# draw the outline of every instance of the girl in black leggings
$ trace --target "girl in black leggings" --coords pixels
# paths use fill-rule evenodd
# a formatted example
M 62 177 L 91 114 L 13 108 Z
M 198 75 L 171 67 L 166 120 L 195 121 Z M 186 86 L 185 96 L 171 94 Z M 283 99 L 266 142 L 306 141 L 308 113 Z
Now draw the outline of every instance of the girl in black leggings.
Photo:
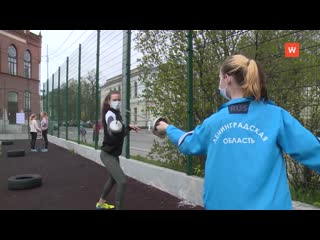
M 37 137 L 37 132 L 41 132 L 41 130 L 38 126 L 38 124 L 36 120 L 37 119 L 36 114 L 31 114 L 29 119 L 30 121 L 29 120 L 29 125 L 31 137 L 31 152 L 37 152 L 36 148 L 35 150 L 35 145 Z
M 96 209 L 113 209 L 114 207 L 118 210 L 122 209 L 123 198 L 127 180 L 125 175 L 123 171 L 120 166 L 119 157 L 121 155 L 124 138 L 128 133 L 132 129 L 137 132 L 140 128 L 130 124 L 126 128 L 122 122 L 122 118 L 120 114 L 120 105 L 121 99 L 119 91 L 111 91 L 106 97 L 103 104 L 102 113 L 102 121 L 104 129 L 104 138 L 103 143 L 101 149 L 102 150 L 100 156 L 101 160 L 107 169 L 109 173 L 109 178 L 105 184 L 99 201 L 96 205 Z M 115 205 L 107 204 L 106 201 L 107 196 L 116 182 L 117 184 L 117 188 L 116 192 Z M 110 123 L 114 120 L 119 121 L 122 125 L 121 131 L 115 131 L 110 129 Z
M 45 148 L 40 151 L 44 152 L 48 152 L 48 141 L 47 137 L 48 129 L 48 117 L 46 112 L 42 112 L 41 114 L 41 118 L 42 118 L 40 126 L 41 126 L 42 134 L 43 138 L 45 142 Z

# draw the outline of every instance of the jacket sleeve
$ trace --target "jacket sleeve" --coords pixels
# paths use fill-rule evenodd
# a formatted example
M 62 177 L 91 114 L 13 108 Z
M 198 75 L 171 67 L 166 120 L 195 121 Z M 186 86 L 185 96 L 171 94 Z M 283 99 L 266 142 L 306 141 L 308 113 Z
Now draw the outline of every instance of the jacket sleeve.
M 41 131 L 41 129 L 40 129 L 36 120 L 32 120 L 34 121 L 32 123 L 36 131 L 42 132 Z
M 171 143 L 178 147 L 179 151 L 184 154 L 189 155 L 204 155 L 207 153 L 207 149 L 209 138 L 209 132 L 207 132 L 204 124 L 202 125 L 198 125 L 193 131 L 189 132 L 185 132 L 176 127 L 172 125 L 169 125 L 166 129 L 167 134 L 169 139 Z
M 125 128 L 124 136 L 125 136 L 133 129 L 129 126 L 124 126 Z
M 48 119 L 47 118 L 43 118 L 41 121 L 40 128 L 43 130 L 47 130 L 48 128 Z
M 280 133 L 278 137 L 278 144 L 282 147 L 283 151 L 288 154 L 296 160 L 309 168 L 315 170 L 320 174 L 320 139 L 312 134 L 312 133 L 301 125 L 301 123 L 292 116 L 286 111 L 282 109 L 282 122 L 280 128 Z
M 108 139 L 110 139 L 110 142 L 114 143 L 114 145 L 116 145 L 120 143 L 123 139 L 125 135 L 121 132 L 116 134 L 117 133 L 112 133 L 109 127 L 110 123 L 115 119 L 111 116 L 109 116 L 107 120 L 106 118 L 107 127 Z

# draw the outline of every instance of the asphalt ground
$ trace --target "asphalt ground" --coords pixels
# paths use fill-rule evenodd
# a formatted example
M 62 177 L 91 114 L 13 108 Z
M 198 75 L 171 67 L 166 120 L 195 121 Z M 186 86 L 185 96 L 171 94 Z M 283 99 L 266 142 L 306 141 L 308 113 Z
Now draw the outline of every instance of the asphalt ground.
M 14 140 L 14 145 L 2 145 L 2 154 L 0 162 L 0 210 L 95 210 L 95 205 L 99 198 L 104 185 L 108 177 L 108 172 L 103 166 L 81 156 L 77 155 L 70 151 L 49 143 L 49 151 L 45 153 L 41 152 L 30 152 L 30 142 L 27 140 Z M 176 197 L 151 186 L 140 182 L 132 178 L 128 177 L 127 187 L 124 198 L 123 209 L 126 210 L 202 210 L 202 206 L 195 206 Z M 42 178 L 42 185 L 36 188 L 20 190 L 8 190 L 8 177 L 20 174 L 39 174 Z M 7 150 L 25 149 L 26 155 L 21 157 L 7 157 Z M 107 198 L 107 202 L 113 204 L 115 199 L 115 185 Z M 36 146 L 42 146 L 41 140 L 37 140 Z

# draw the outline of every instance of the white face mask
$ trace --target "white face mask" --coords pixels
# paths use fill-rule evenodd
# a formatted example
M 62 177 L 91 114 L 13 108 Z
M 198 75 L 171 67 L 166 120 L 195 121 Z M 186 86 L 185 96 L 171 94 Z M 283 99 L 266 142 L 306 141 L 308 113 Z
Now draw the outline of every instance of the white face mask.
M 221 86 L 222 79 L 221 81 L 222 78 L 220 77 L 219 87 L 220 95 L 226 99 L 228 100 L 232 100 L 231 99 L 227 94 L 227 92 L 226 89 L 227 91 L 227 86 L 223 89 Z
M 116 110 L 120 110 L 121 102 L 122 101 L 111 101 L 110 106 L 112 108 Z
M 230 100 L 232 99 L 228 96 L 226 91 L 227 87 L 224 89 L 223 89 L 219 86 L 220 95 L 226 99 L 229 100 Z

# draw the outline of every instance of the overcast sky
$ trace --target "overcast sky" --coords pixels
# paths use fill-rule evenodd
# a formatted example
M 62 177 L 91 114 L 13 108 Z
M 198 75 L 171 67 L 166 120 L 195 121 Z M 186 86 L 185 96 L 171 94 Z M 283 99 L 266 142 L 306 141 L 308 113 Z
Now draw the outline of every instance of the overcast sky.
M 78 48 L 79 44 L 86 40 L 90 34 L 97 30 L 31 30 L 33 33 L 37 34 L 41 31 L 42 37 L 42 43 L 41 66 L 41 70 L 40 75 L 41 83 L 45 82 L 47 78 L 47 69 L 49 69 L 49 77 L 65 62 L 67 57 L 71 54 Z M 48 50 L 49 64 L 47 64 L 47 47 L 48 45 Z M 42 89 L 42 83 L 41 86 Z
M 56 73 L 59 67 L 66 62 L 66 58 L 69 57 L 69 63 L 70 61 L 70 56 L 79 48 L 79 44 L 87 47 L 82 49 L 83 58 L 81 67 L 83 72 L 89 71 L 93 68 L 95 68 L 95 63 L 94 59 L 96 54 L 95 50 L 96 38 L 94 38 L 96 31 L 97 30 L 29 30 L 38 35 L 40 31 L 41 31 L 42 37 L 41 72 L 40 70 L 41 88 L 46 81 L 48 75 L 51 79 L 52 74 Z M 104 71 L 99 75 L 106 79 L 100 79 L 103 81 L 116 75 L 121 73 L 122 63 L 122 39 L 123 35 L 122 30 L 106 30 L 101 31 L 100 52 L 100 71 Z M 131 54 L 131 69 L 133 69 L 136 65 L 137 52 L 132 49 Z M 69 66 L 69 78 L 72 72 Z M 49 63 L 47 65 L 47 53 L 48 55 Z M 48 47 L 48 53 L 47 52 L 47 45 Z M 91 51 L 89 53 L 85 51 Z

